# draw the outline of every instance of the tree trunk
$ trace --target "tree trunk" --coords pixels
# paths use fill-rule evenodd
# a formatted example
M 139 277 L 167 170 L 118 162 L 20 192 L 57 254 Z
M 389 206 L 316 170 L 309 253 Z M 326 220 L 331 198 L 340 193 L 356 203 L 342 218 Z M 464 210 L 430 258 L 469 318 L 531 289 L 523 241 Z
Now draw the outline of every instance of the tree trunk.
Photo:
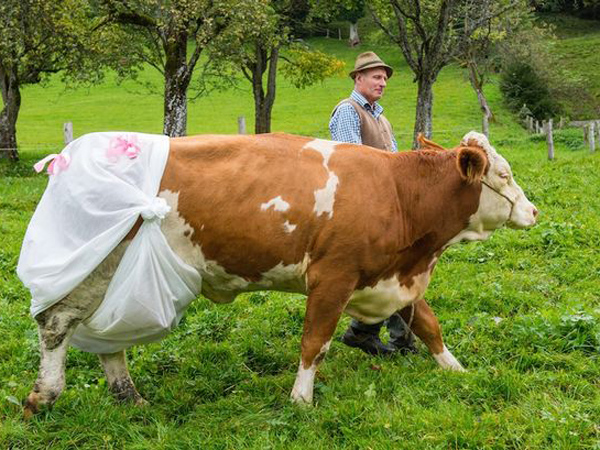
M 482 77 L 478 76 L 477 69 L 474 62 L 468 64 L 469 79 L 471 84 L 477 95 L 478 100 L 483 117 L 482 120 L 482 132 L 489 138 L 489 122 L 493 120 L 493 115 L 483 91 L 483 86 L 484 82 Z
M 184 33 L 175 40 L 171 40 L 164 45 L 166 60 L 165 68 L 164 109 L 164 117 L 163 134 L 173 137 L 182 136 L 186 136 L 187 120 L 187 91 L 190 81 L 190 74 L 188 70 L 186 57 L 187 35 Z
M 13 71 L 6 71 L 0 68 L 0 85 L 4 107 L 0 113 L 0 158 L 8 158 L 15 161 L 19 160 L 16 138 L 16 124 L 21 103 L 21 98 L 17 73 Z
M 257 43 L 256 56 L 256 62 L 252 69 L 252 77 L 253 93 L 255 104 L 255 134 L 268 133 L 271 131 L 271 115 L 276 93 L 276 78 L 278 58 L 278 48 L 272 48 L 269 58 L 267 51 Z M 263 75 L 268 67 L 267 82 L 267 90 L 265 94 L 263 84 Z
M 358 23 L 351 23 L 350 25 L 349 40 L 348 42 L 350 47 L 355 47 L 359 45 L 360 45 L 360 40 L 358 32 Z
M 489 140 L 489 120 L 487 115 L 485 114 L 483 114 L 482 119 L 482 132 Z
M 163 134 L 173 137 L 182 136 L 186 136 L 187 120 L 187 86 L 184 86 L 176 77 L 170 78 L 165 76 L 164 107 L 164 119 Z
M 420 77 L 418 80 L 418 90 L 416 110 L 416 115 L 412 149 L 419 149 L 419 144 L 416 140 L 420 132 L 428 139 L 430 139 L 432 135 L 432 116 L 433 94 L 432 89 L 433 81 L 426 77 Z

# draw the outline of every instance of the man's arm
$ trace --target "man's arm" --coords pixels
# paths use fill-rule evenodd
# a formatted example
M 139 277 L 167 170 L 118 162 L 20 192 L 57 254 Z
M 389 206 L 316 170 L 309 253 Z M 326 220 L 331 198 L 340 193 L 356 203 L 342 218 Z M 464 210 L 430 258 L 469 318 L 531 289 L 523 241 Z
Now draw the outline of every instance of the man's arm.
M 392 131 L 391 141 L 392 139 L 392 151 L 397 152 L 398 150 L 398 145 L 394 134 Z
M 329 129 L 331 134 L 332 140 L 343 142 L 362 144 L 360 129 L 360 118 L 353 106 L 349 103 L 342 103 L 336 110 L 329 123 Z

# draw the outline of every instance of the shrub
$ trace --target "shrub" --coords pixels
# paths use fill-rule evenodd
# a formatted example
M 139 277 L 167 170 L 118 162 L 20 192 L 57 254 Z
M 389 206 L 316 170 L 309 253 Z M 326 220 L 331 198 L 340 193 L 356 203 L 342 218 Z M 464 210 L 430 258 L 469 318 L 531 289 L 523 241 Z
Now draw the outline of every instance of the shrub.
M 552 97 L 546 81 L 538 75 L 535 69 L 530 65 L 524 62 L 514 62 L 506 67 L 501 74 L 501 90 L 509 106 L 513 111 L 518 112 L 525 103 L 530 110 L 535 118 L 541 119 L 545 119 L 557 116 L 562 112 L 560 106 Z

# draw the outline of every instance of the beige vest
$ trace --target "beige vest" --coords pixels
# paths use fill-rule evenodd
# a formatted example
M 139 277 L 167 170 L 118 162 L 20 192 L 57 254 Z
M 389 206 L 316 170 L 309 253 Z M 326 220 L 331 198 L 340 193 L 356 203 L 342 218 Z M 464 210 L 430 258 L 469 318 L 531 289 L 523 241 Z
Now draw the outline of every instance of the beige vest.
M 391 125 L 387 119 L 381 114 L 377 119 L 357 102 L 349 97 L 337 104 L 332 113 L 332 116 L 340 105 L 346 103 L 350 103 L 359 115 L 360 121 L 361 139 L 363 144 L 388 151 L 392 151 L 392 139 L 393 133 Z

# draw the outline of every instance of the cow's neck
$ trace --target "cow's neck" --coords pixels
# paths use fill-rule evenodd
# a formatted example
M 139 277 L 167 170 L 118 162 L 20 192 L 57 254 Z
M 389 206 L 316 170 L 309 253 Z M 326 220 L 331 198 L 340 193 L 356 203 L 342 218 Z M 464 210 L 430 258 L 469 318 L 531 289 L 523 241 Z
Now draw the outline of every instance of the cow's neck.
M 400 257 L 398 263 L 400 271 L 404 269 L 418 272 L 424 270 L 462 230 L 466 229 L 470 218 L 478 209 L 481 190 L 480 185 L 469 185 L 462 180 L 456 164 L 456 152 L 452 151 L 442 152 L 421 151 L 397 154 L 395 176 L 399 210 L 398 225 L 400 246 Z

